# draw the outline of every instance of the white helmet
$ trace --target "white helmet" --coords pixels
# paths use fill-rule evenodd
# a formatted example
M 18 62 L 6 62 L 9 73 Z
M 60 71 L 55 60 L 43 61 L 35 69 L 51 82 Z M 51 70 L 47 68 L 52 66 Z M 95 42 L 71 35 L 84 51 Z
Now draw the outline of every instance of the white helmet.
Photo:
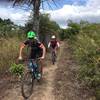
M 54 39 L 56 38 L 54 34 L 51 38 Z

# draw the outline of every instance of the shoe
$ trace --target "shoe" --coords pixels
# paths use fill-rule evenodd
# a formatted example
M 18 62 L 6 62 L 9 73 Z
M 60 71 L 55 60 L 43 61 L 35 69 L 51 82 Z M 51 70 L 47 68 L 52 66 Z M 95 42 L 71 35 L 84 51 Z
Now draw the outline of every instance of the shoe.
M 37 77 L 38 81 L 41 77 L 41 74 L 39 73 Z

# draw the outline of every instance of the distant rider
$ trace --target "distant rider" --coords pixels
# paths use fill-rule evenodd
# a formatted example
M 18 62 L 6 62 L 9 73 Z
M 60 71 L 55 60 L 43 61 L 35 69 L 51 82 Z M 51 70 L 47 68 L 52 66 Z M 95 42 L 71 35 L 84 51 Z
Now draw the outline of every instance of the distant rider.
M 50 48 L 52 53 L 52 51 L 54 51 L 56 55 L 57 49 L 57 48 L 61 47 L 60 46 L 59 42 L 57 40 L 55 35 L 52 35 L 51 38 L 50 42 L 48 44 L 48 48 Z

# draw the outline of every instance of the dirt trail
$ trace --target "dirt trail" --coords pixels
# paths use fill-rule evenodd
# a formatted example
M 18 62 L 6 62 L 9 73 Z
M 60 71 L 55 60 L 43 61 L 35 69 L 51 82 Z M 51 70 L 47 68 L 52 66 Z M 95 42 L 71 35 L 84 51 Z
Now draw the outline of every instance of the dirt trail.
M 54 95 L 52 91 L 53 91 L 54 86 L 53 82 L 54 83 L 55 72 L 57 68 L 57 64 L 53 65 L 52 65 L 50 61 L 48 61 L 48 65 L 46 67 L 45 66 L 43 70 L 44 70 L 43 80 L 41 84 L 37 83 L 36 83 L 34 88 L 33 89 L 33 93 L 29 99 L 27 100 L 55 100 L 55 99 Z M 1 99 L 4 100 L 23 100 L 25 99 L 21 96 L 20 83 L 21 82 L 16 82 L 11 86 L 14 86 L 10 89 L 7 89 L 4 93 L 2 97 L 1 95 Z M 60 52 L 58 58 L 58 60 L 62 51 L 63 43 L 61 47 L 61 48 L 59 52 Z
M 56 99 L 54 100 L 96 100 L 94 94 L 93 95 L 93 90 L 90 90 L 90 89 L 86 87 L 87 86 L 83 84 L 77 79 L 79 68 L 80 68 L 78 64 L 74 58 L 72 49 L 71 48 L 67 41 L 65 42 L 64 43 L 63 52 L 61 52 L 61 56 L 58 61 L 59 62 L 57 66 L 55 77 L 54 90 L 55 97 Z

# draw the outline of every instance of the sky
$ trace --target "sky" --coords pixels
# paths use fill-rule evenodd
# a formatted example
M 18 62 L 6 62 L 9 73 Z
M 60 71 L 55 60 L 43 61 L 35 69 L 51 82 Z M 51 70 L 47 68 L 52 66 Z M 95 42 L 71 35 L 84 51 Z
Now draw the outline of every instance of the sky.
M 40 11 L 43 13 L 50 13 L 50 17 L 52 21 L 53 20 L 57 22 L 60 26 L 60 27 L 65 28 L 67 27 L 67 20 L 71 19 L 72 21 L 79 22 L 81 20 L 83 20 L 96 23 L 100 23 L 100 0 L 55 0 L 56 4 L 56 5 L 55 7 L 54 3 L 50 0 L 49 1 L 50 6 L 48 6 L 48 2 L 44 2 L 44 6 L 43 7 L 42 6 Z M 29 9 L 28 11 L 25 5 L 25 7 L 21 6 L 23 7 L 13 7 L 11 3 L 6 3 L 5 1 L 7 0 L 0 0 L 0 17 L 4 19 L 9 18 L 16 24 L 20 25 L 24 25 L 28 20 L 31 11 Z M 52 9 L 50 7 L 51 5 Z M 42 9 L 43 8 L 45 9 Z

